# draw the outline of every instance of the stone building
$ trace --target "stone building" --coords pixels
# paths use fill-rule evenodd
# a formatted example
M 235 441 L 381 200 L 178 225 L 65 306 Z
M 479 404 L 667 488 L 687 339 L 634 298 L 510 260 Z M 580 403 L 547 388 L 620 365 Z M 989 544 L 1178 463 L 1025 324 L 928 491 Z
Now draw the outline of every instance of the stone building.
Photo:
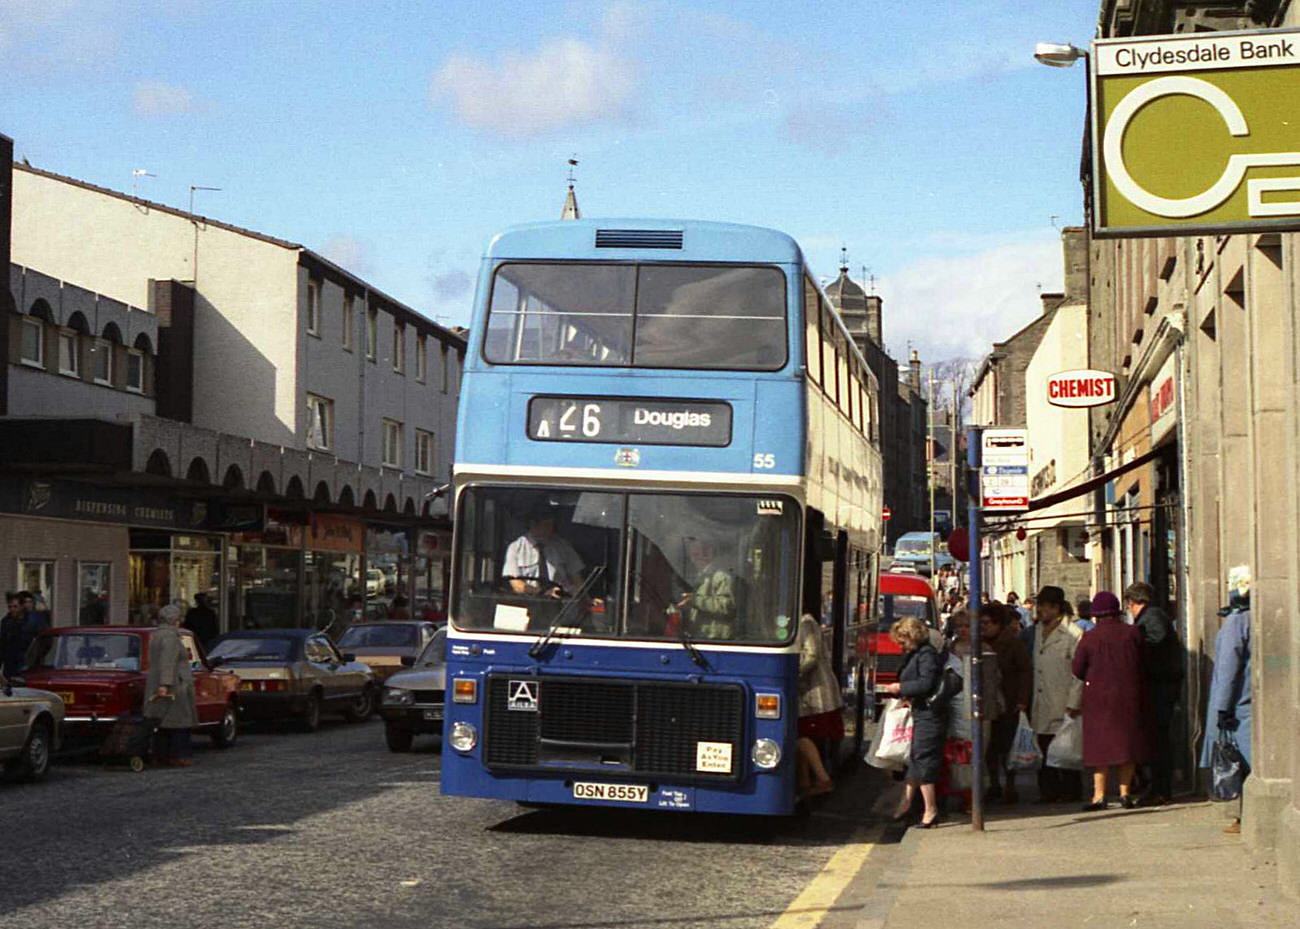
M 1092 436 L 1099 472 L 1125 462 L 1142 464 L 1108 485 L 1101 507 L 1109 522 L 1102 580 L 1116 586 L 1134 579 L 1149 580 L 1171 601 L 1188 651 L 1187 726 L 1180 767 L 1190 783 L 1204 721 L 1205 687 L 1215 659 L 1214 642 L 1220 623 L 1216 610 L 1227 598 L 1225 576 L 1232 565 L 1249 564 L 1255 576 L 1252 599 L 1253 772 L 1246 785 L 1243 830 L 1251 847 L 1277 855 L 1281 887 L 1293 894 L 1300 885 L 1300 710 L 1295 696 L 1300 658 L 1300 510 L 1296 477 L 1300 470 L 1300 390 L 1296 361 L 1300 351 L 1300 252 L 1294 232 L 1115 239 L 1092 243 L 1090 301 L 1093 364 L 1120 374 L 1120 402 L 1093 415 Z M 1102 0 L 1099 21 L 1100 37 L 1300 27 L 1300 6 L 1276 0 L 1234 0 L 1212 3 L 1171 3 L 1166 0 Z M 1085 201 L 1092 195 L 1085 175 Z
M 442 606 L 450 523 L 437 489 L 448 481 L 465 341 L 312 251 L 293 243 L 21 164 L 14 165 L 5 139 L 0 181 L 3 265 L 7 269 L 0 366 L 0 585 L 40 591 L 58 624 L 76 623 L 88 601 L 103 598 L 111 621 L 141 620 L 167 601 L 208 594 L 219 607 L 221 626 L 321 624 L 339 621 L 355 596 L 382 613 L 398 594 L 431 609 Z
M 826 292 L 879 383 L 880 442 L 882 451 L 884 500 L 892 515 L 886 527 L 886 541 L 891 546 L 902 533 L 929 529 L 929 505 L 926 481 L 926 420 L 928 404 L 920 388 L 920 362 L 915 353 L 905 378 L 900 378 L 899 365 L 885 350 L 882 336 L 883 300 L 879 295 L 867 295 L 862 287 L 851 279 L 846 264 L 841 266 L 839 277 L 826 287 Z

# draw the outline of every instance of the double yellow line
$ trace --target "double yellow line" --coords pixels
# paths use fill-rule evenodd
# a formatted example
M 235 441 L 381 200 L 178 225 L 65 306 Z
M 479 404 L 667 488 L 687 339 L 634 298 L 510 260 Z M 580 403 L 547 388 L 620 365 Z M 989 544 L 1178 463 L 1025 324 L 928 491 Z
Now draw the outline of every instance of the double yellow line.
M 883 832 L 882 825 L 856 832 L 850 841 L 835 852 L 826 864 L 772 925 L 769 929 L 812 929 L 820 924 L 847 886 L 858 873 L 878 842 Z

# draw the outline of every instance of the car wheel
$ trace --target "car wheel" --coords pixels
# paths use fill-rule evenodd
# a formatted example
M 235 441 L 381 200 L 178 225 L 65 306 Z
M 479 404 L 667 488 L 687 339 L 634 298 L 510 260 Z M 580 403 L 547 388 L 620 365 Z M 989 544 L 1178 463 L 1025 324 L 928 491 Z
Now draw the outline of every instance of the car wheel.
M 305 732 L 314 732 L 319 728 L 322 709 L 322 699 L 319 692 L 314 692 L 309 696 L 303 713 L 299 721 L 300 728 Z
M 6 764 L 5 773 L 14 780 L 34 781 L 43 778 L 48 772 L 52 750 L 50 728 L 46 722 L 38 722 L 32 728 L 18 758 Z
M 224 710 L 221 720 L 215 731 L 211 733 L 211 739 L 214 746 L 222 749 L 231 747 L 235 743 L 238 733 L 238 716 L 235 706 L 228 704 Z
M 405 753 L 410 751 L 413 743 L 414 733 L 410 730 L 388 723 L 385 727 L 386 742 L 390 751 L 396 753 Z
M 374 712 L 374 694 L 371 688 L 366 686 L 358 696 L 349 702 L 344 712 L 345 720 L 351 723 L 357 723 L 362 722 L 369 718 Z

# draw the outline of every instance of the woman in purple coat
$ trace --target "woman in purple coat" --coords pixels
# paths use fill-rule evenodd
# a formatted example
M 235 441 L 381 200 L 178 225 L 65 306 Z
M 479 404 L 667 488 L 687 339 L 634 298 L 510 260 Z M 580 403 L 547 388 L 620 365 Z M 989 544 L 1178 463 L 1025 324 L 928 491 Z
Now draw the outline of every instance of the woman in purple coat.
M 1082 809 L 1087 812 L 1105 809 L 1108 776 L 1111 769 L 1117 769 L 1121 804 L 1126 808 L 1136 807 L 1136 798 L 1129 795 L 1135 765 L 1147 761 L 1149 739 L 1144 728 L 1142 661 L 1143 640 L 1140 630 L 1122 622 L 1120 602 L 1113 593 L 1102 591 L 1091 602 L 1091 617 L 1097 625 L 1084 634 L 1076 649 L 1072 664 L 1073 674 L 1084 682 L 1083 705 L 1083 759 L 1085 766 L 1093 769 L 1093 798 Z

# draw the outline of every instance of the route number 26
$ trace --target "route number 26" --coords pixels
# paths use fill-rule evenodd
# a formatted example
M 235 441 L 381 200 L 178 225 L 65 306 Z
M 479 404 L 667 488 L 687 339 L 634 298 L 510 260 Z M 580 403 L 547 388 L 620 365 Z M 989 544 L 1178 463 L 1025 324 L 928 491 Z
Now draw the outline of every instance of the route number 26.
M 754 453 L 752 468 L 755 470 L 771 469 L 775 468 L 775 455 L 771 453 Z
M 583 435 L 587 437 L 594 437 L 600 434 L 602 424 L 600 418 L 601 407 L 597 404 L 586 404 L 582 406 L 581 421 L 581 430 Z M 574 433 L 578 428 L 575 417 L 578 411 L 578 404 L 571 404 L 562 415 L 559 422 L 559 430 L 563 433 Z

